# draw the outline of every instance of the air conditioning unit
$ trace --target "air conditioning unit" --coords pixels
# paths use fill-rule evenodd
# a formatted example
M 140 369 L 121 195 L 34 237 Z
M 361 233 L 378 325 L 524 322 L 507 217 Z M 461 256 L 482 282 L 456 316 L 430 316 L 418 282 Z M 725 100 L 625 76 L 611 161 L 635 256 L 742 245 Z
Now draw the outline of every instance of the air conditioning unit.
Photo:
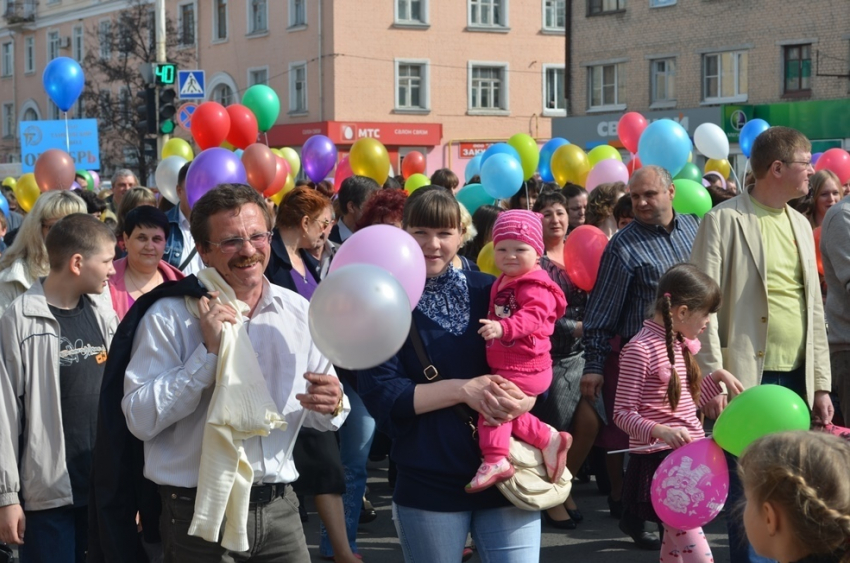
M 59 38 L 59 48 L 62 49 L 66 49 L 70 48 L 71 44 L 71 40 L 70 36 L 63 36 Z

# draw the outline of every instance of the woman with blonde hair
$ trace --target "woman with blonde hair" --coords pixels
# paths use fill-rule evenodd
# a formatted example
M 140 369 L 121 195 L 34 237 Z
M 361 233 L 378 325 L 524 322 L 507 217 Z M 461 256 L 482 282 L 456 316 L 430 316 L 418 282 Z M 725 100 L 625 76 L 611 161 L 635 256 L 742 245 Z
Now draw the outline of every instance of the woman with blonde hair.
M 825 169 L 816 173 L 809 178 L 809 184 L 811 192 L 810 206 L 805 214 L 809 219 L 813 229 L 819 227 L 822 223 L 828 209 L 837 203 L 843 196 L 843 188 L 838 177 L 834 172 Z
M 25 217 L 14 241 L 0 259 L 0 316 L 4 312 L 15 298 L 27 291 L 34 282 L 40 277 L 46 276 L 49 271 L 49 262 L 44 240 L 53 225 L 65 216 L 75 213 L 87 213 L 87 206 L 81 198 L 69 191 L 51 191 L 40 195 L 30 212 Z

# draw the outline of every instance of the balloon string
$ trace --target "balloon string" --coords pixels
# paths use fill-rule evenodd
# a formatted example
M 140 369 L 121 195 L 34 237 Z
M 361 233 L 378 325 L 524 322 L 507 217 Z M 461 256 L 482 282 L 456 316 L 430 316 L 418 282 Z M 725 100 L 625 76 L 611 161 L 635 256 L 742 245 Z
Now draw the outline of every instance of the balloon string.
M 308 410 L 302 407 L 302 411 L 286 453 L 285 460 L 289 460 L 292 455 L 296 440 L 300 431 L 303 426 Z M 328 375 L 332 365 L 330 360 L 327 361 L 322 371 L 322 375 Z
M 265 141 L 267 146 L 269 146 L 268 136 L 267 132 L 264 132 Z
M 66 149 L 69 154 L 70 152 L 69 128 L 68 123 L 68 116 L 67 112 L 68 111 L 64 112 L 65 123 L 66 143 Z
M 741 184 L 741 183 L 736 173 L 735 168 L 734 166 L 731 166 L 731 171 L 734 179 L 740 190 Z
M 750 164 L 750 160 L 751 159 L 747 158 L 745 166 L 744 175 L 743 173 L 744 178 L 744 182 L 746 182 L 747 172 L 749 168 Z M 747 190 L 748 186 L 743 186 L 743 190 Z

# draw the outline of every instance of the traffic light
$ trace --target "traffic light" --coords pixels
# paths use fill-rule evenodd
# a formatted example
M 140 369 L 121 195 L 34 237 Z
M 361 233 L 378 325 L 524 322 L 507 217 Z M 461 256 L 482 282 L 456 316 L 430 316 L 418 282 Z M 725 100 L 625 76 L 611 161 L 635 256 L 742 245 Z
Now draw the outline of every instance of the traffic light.
M 141 131 L 150 134 L 156 133 L 157 128 L 156 115 L 156 92 L 155 88 L 149 87 L 137 92 L 136 96 L 143 101 L 136 106 L 136 112 L 139 118 L 137 126 Z
M 174 88 L 162 88 L 159 92 L 159 107 L 158 134 L 169 134 L 173 132 L 175 125 L 172 118 L 176 112 L 175 101 L 177 96 Z

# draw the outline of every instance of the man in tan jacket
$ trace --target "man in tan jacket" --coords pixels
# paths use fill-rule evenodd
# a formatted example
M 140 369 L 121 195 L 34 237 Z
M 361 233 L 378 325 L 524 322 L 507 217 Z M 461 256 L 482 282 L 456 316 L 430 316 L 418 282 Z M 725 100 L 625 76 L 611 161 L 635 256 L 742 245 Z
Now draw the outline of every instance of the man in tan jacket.
M 701 337 L 703 351 L 696 357 L 705 375 L 723 367 L 736 375 L 747 388 L 764 383 L 778 384 L 792 389 L 804 398 L 812 410 L 813 423 L 825 424 L 832 420 L 833 408 L 830 398 L 831 376 L 822 300 L 815 259 L 815 251 L 811 227 L 807 219 L 787 205 L 790 200 L 806 195 L 813 172 L 810 141 L 797 130 L 775 126 L 757 137 L 752 147 L 751 162 L 756 184 L 738 196 L 717 206 L 702 219 L 690 260 L 718 282 L 723 292 L 723 304 Z M 735 536 L 740 533 L 729 518 L 731 563 L 757 560 Z M 706 407 L 705 415 L 716 419 L 727 398 L 721 395 Z M 728 503 L 732 506 L 740 491 L 732 484 Z

